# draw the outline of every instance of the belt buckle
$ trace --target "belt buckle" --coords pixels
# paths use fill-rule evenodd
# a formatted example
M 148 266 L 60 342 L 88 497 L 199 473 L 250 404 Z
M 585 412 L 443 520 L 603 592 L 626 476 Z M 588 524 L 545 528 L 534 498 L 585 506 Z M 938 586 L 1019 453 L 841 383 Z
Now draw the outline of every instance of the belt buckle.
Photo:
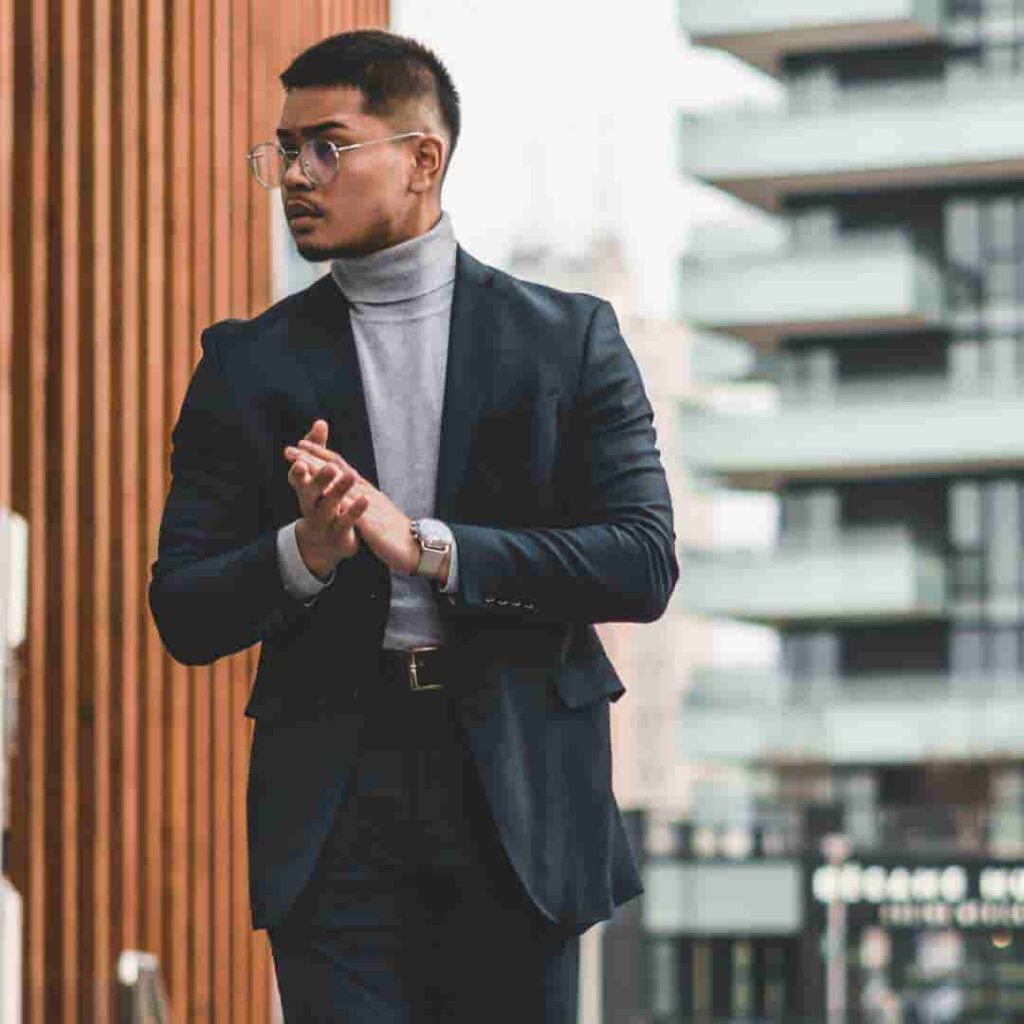
M 439 689 L 443 688 L 443 684 L 437 683 L 426 683 L 420 684 L 418 676 L 418 664 L 416 658 L 417 654 L 427 651 L 437 650 L 437 647 L 422 647 L 409 649 L 407 653 L 409 657 L 408 666 L 408 671 L 409 687 L 411 691 L 418 691 Z

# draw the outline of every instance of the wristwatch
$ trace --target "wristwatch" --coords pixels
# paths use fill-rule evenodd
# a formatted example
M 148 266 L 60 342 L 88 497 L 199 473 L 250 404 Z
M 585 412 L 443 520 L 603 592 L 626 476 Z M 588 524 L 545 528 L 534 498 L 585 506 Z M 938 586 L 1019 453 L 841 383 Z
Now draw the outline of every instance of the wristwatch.
M 440 570 L 446 556 L 450 553 L 453 542 L 453 536 L 448 526 L 439 520 L 428 518 L 421 518 L 411 522 L 411 532 L 420 545 L 420 559 L 413 575 L 437 578 L 440 574 Z

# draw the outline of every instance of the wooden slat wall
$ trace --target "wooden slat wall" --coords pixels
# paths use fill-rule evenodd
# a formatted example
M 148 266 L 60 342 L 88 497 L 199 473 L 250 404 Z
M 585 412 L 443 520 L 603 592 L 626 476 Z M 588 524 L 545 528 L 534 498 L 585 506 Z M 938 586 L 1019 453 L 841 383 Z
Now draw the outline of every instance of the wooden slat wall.
M 251 724 L 242 714 L 256 660 L 255 650 L 203 670 L 179 666 L 164 653 L 146 607 L 146 590 L 168 478 L 169 435 L 199 350 L 199 331 L 217 318 L 253 314 L 271 301 L 269 198 L 248 181 L 243 155 L 251 143 L 271 136 L 282 97 L 275 77 L 294 53 L 326 33 L 386 23 L 388 0 L 0 0 L 0 505 L 12 504 L 30 523 L 29 640 L 21 656 L 19 727 L 13 773 L 9 875 L 25 898 L 24 1024 L 115 1021 L 115 963 L 121 949 L 150 949 L 161 959 L 176 1024 L 269 1023 L 272 968 L 265 933 L 249 929 L 244 799 Z

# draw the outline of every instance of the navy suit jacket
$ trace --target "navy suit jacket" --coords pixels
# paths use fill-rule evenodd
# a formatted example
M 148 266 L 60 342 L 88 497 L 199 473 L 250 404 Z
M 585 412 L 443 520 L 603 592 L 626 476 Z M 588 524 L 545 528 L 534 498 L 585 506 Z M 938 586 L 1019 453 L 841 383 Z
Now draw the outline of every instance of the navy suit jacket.
M 642 381 L 607 301 L 519 280 L 477 260 L 458 248 L 441 433 L 435 515 L 449 524 L 458 543 L 459 593 L 438 598 L 451 640 L 463 651 L 460 676 L 450 682 L 504 847 L 539 912 L 579 932 L 643 890 L 611 788 L 609 706 L 624 690 L 591 624 L 604 621 L 652 621 L 663 613 L 678 575 L 670 498 Z M 250 896 L 254 929 L 281 920 L 310 874 L 346 786 L 361 718 L 343 700 L 346 685 L 373 665 L 383 637 L 390 597 L 389 571 L 366 547 L 338 566 L 335 582 L 309 607 L 284 589 L 276 549 L 276 531 L 299 514 L 282 453 L 320 416 L 330 423 L 329 445 L 377 485 L 370 431 L 346 301 L 329 274 L 250 321 L 228 320 L 210 327 L 172 435 L 172 475 L 149 590 L 150 607 L 166 648 L 183 664 L 203 664 L 263 642 L 246 715 L 255 719 L 247 791 Z

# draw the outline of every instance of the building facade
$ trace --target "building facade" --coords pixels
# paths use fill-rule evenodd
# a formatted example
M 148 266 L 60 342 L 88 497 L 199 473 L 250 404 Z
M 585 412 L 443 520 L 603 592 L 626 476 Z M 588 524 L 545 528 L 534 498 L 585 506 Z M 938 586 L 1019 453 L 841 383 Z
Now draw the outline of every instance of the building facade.
M 727 650 L 699 670 L 684 700 L 680 737 L 686 757 L 744 768 L 730 784 L 743 790 L 700 802 L 707 814 L 680 825 L 674 852 L 649 868 L 650 1007 L 658 1022 L 749 1015 L 775 1020 L 1016 1020 L 1024 1011 L 1019 960 L 1024 893 L 1014 887 L 1024 849 L 1024 139 L 1024 4 L 1017 0 L 767 0 L 754 6 L 691 0 L 681 7 L 683 26 L 698 43 L 726 50 L 779 78 L 787 95 L 783 108 L 683 119 L 679 136 L 683 170 L 779 217 L 788 241 L 778 251 L 734 257 L 696 253 L 680 266 L 681 317 L 749 346 L 741 371 L 770 390 L 772 400 L 755 415 L 683 409 L 681 434 L 689 467 L 719 488 L 771 492 L 779 498 L 780 534 L 773 550 L 684 552 L 678 598 L 693 614 L 768 625 L 779 632 L 780 659 L 756 670 L 730 665 Z

